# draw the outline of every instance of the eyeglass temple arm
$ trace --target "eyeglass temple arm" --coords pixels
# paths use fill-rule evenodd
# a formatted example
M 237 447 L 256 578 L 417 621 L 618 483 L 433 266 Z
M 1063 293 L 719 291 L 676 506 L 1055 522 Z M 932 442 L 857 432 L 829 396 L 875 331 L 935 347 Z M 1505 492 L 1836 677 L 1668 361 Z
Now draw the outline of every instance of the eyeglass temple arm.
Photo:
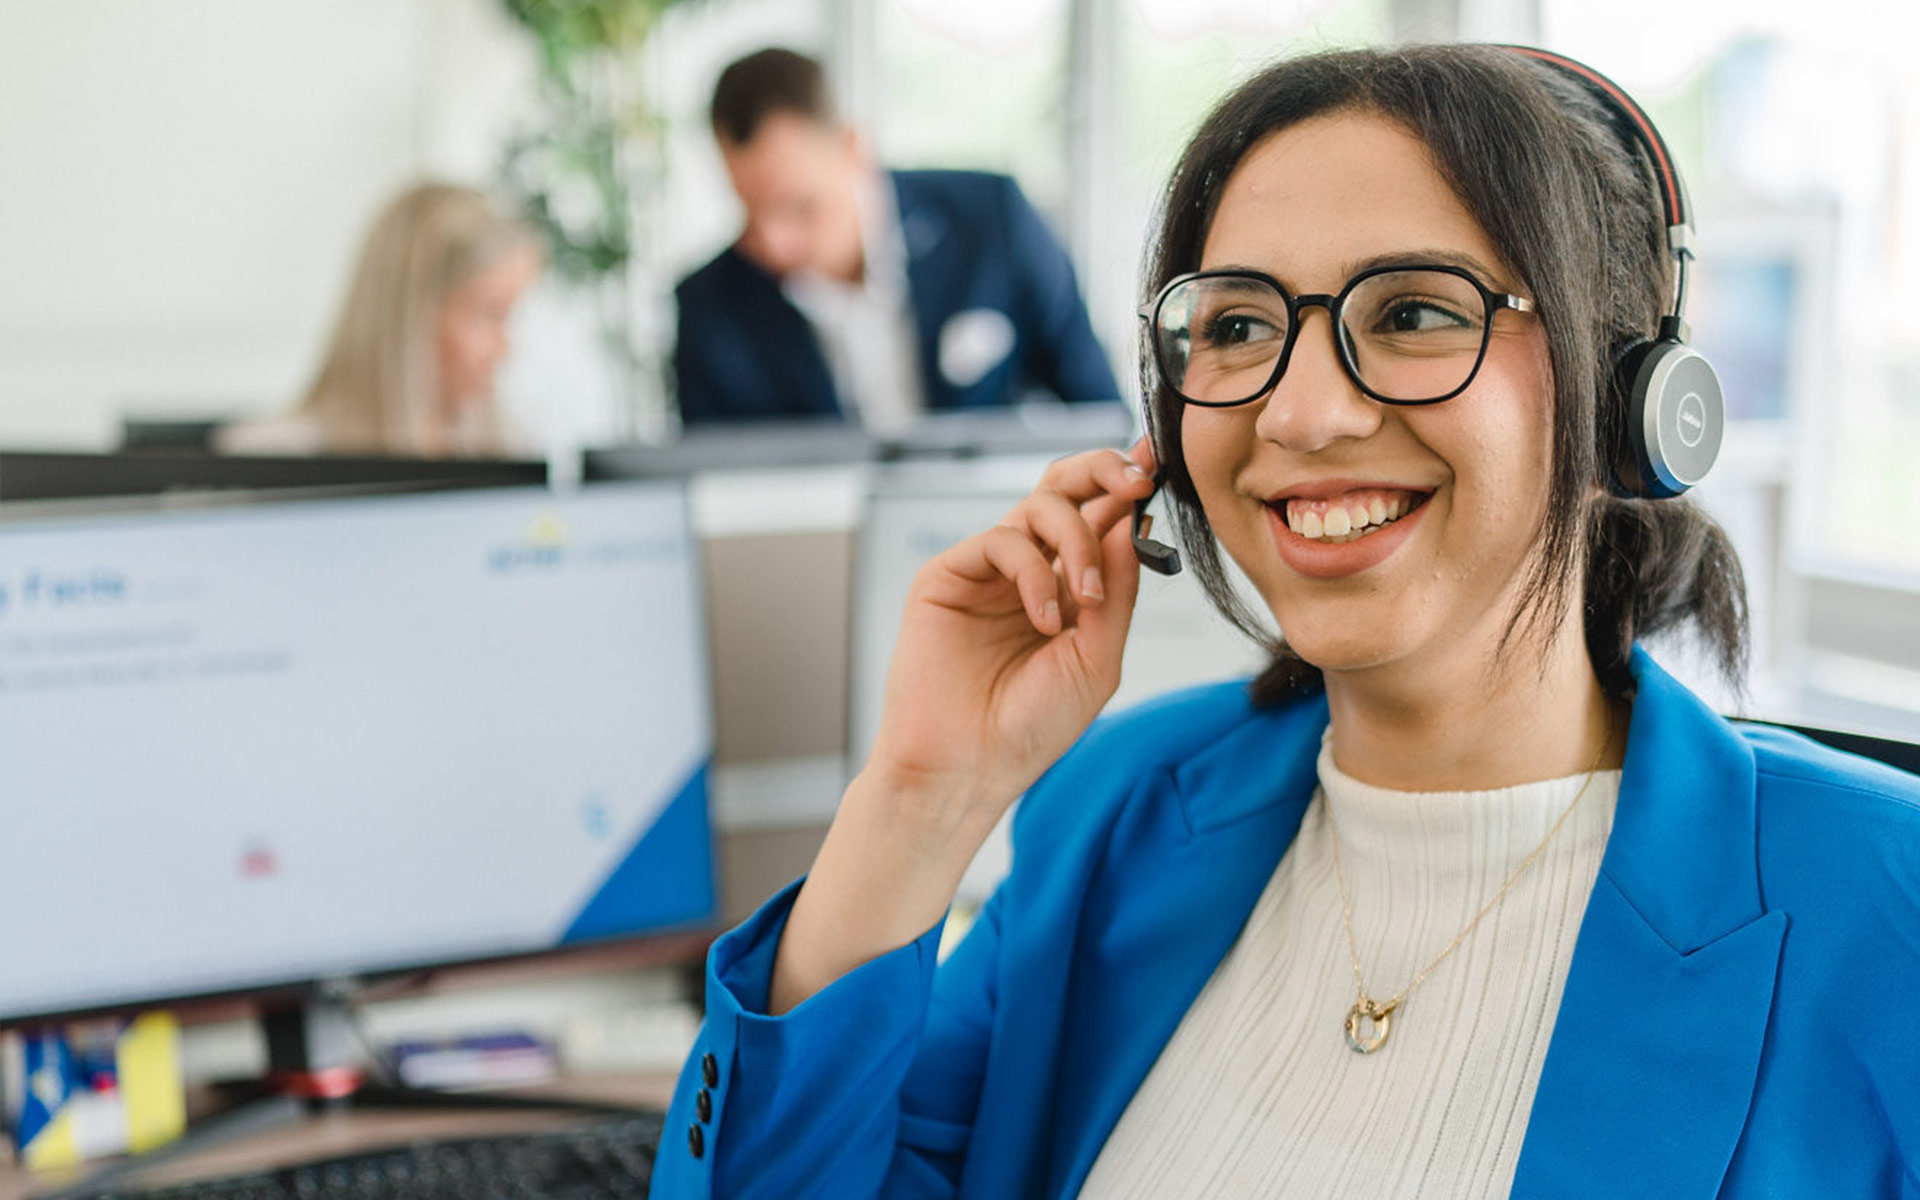
M 1150 520 L 1147 514 L 1148 507 L 1159 492 L 1165 479 L 1161 472 L 1154 475 L 1154 490 L 1133 505 L 1131 539 L 1136 555 L 1143 566 L 1163 576 L 1174 576 L 1183 569 L 1179 553 L 1175 548 L 1147 536 Z

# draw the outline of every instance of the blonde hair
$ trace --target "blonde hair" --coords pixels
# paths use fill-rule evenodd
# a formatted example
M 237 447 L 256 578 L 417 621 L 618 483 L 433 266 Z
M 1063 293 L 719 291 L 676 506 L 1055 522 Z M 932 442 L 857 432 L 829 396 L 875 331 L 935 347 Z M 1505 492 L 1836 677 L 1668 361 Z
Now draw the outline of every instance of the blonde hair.
M 314 426 L 323 452 L 413 455 L 448 454 L 449 450 L 439 432 L 443 424 L 435 328 L 441 303 L 451 291 L 518 248 L 541 249 L 536 233 L 473 189 L 429 181 L 409 188 L 387 203 L 369 230 L 325 355 L 295 415 Z M 476 428 L 459 449 L 484 456 L 508 452 L 506 424 L 493 397 L 474 416 Z

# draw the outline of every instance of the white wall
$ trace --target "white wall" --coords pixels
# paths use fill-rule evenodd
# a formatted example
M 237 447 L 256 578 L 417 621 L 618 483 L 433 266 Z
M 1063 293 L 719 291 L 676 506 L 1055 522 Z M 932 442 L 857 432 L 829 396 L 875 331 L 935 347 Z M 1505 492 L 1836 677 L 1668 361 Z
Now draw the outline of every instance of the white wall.
M 170 0 L 77 0 L 0 8 L 0 380 L 0 444 L 107 445 L 125 411 L 199 413 L 279 407 L 292 399 L 313 364 L 365 224 L 385 196 L 418 174 L 433 172 L 482 183 L 491 172 L 497 134 L 524 106 L 533 69 L 531 44 L 489 0 Z

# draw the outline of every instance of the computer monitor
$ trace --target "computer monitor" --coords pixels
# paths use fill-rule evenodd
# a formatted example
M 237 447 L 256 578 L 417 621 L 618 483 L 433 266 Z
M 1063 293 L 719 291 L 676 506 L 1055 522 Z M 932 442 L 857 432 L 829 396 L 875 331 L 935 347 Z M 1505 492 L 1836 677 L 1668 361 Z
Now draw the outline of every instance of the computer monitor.
M 0 451 L 0 502 L 149 496 L 219 490 L 288 490 L 385 491 L 546 484 L 548 466 L 542 461 L 407 458 L 368 456 L 322 457 L 266 457 L 213 455 L 195 451 L 153 449 L 127 453 Z
M 883 438 L 879 450 L 881 459 L 889 461 L 920 458 L 953 459 L 1036 456 L 1053 458 L 1101 447 L 1123 448 L 1139 435 L 1134 411 L 1118 401 L 1065 404 L 1054 400 L 1028 402 L 1012 406 L 956 410 L 925 414 L 904 432 Z
M 717 905 L 705 784 L 713 739 L 696 555 L 682 486 L 653 482 L 557 496 L 540 489 L 476 490 L 166 512 L 14 519 L 0 522 L 0 780 L 12 853 L 0 879 L 7 969 L 0 972 L 0 1024 L 525 954 L 651 932 L 710 929 Z
M 815 467 L 913 459 L 970 459 L 1019 456 L 1053 457 L 1102 446 L 1124 447 L 1136 434 L 1133 413 L 1119 402 L 1066 404 L 1056 402 L 926 413 L 905 430 L 876 435 L 838 418 L 791 419 L 696 427 L 667 444 L 632 444 L 589 449 L 583 457 L 582 471 L 585 481 Z
M 851 464 L 871 461 L 879 455 L 878 442 L 856 426 L 835 418 L 744 423 L 691 429 L 674 442 L 661 444 L 635 443 L 587 449 L 582 458 L 582 477 L 585 482 Z

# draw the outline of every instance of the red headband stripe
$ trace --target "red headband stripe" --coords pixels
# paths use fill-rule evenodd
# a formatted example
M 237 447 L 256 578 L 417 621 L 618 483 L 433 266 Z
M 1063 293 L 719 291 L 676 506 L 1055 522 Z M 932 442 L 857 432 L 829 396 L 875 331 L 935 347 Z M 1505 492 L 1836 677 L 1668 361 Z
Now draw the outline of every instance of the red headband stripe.
M 1642 109 L 1619 87 L 1600 73 L 1574 60 L 1533 47 L 1511 46 L 1518 52 L 1577 74 L 1599 88 L 1616 101 L 1620 109 L 1630 117 L 1658 172 L 1670 226 L 1680 226 L 1686 223 L 1676 177 L 1664 142 Z

